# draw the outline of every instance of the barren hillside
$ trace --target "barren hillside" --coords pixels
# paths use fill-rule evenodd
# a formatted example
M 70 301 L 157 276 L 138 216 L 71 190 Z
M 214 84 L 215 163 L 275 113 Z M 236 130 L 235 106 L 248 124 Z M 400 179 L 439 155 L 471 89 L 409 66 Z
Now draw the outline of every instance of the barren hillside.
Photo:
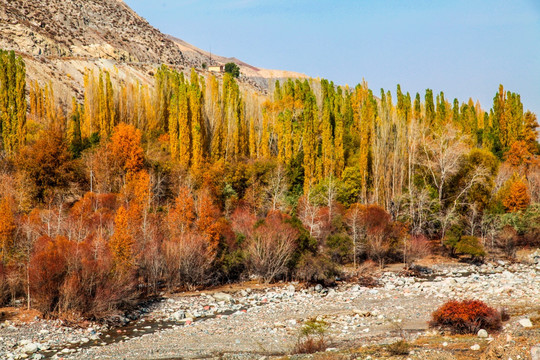
M 82 94 L 82 76 L 86 68 L 112 70 L 115 77 L 121 79 L 127 77 L 151 84 L 154 69 L 161 64 L 166 64 L 182 69 L 196 68 L 201 72 L 203 63 L 211 64 L 209 54 L 183 41 L 163 34 L 134 12 L 122 0 L 54 0 L 40 1 L 18 0 L 0 0 L 0 49 L 15 50 L 26 59 L 28 80 L 52 81 L 57 95 L 66 100 L 74 94 L 80 98 Z M 244 81 L 261 89 L 268 85 L 267 78 L 306 77 L 301 74 L 260 69 L 237 60 L 214 56 L 212 63 L 223 63 L 233 61 L 240 65 Z

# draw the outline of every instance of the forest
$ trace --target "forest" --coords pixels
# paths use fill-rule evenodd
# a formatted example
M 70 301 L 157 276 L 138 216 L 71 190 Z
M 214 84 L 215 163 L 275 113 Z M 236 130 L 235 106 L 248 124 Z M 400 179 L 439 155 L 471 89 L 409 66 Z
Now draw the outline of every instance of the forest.
M 402 90 L 373 92 L 365 81 L 352 88 L 321 79 L 275 81 L 267 95 L 259 93 L 227 73 L 214 75 L 201 70 L 182 71 L 164 65 L 155 70 L 153 87 L 116 76 L 115 71 L 86 71 L 84 78 L 84 99 L 74 99 L 68 104 L 55 97 L 52 83 L 26 82 L 25 62 L 13 52 L 0 51 L 0 306 L 19 302 L 48 316 L 97 319 L 165 290 L 194 289 L 247 279 L 269 282 L 292 279 L 309 282 L 333 282 L 344 266 L 356 269 L 367 262 L 383 268 L 386 264 L 402 262 L 407 267 L 436 249 L 450 256 L 477 262 L 488 256 L 514 257 L 517 248 L 540 246 L 540 169 L 537 115 L 524 109 L 519 94 L 498 87 L 489 110 L 471 99 L 460 103 L 430 89 L 413 95 Z

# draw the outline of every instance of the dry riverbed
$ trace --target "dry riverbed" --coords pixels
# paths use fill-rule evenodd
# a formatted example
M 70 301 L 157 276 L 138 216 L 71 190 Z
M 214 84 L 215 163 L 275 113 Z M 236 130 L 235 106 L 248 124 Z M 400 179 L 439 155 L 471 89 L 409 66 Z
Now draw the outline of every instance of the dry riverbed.
M 536 317 L 540 308 L 540 256 L 531 256 L 529 263 L 510 264 L 501 262 L 479 266 L 463 265 L 436 265 L 431 267 L 433 273 L 419 277 L 402 276 L 394 272 L 382 272 L 378 279 L 380 287 L 368 288 L 352 283 L 342 284 L 335 288 L 327 289 L 320 286 L 307 288 L 294 283 L 283 286 L 262 288 L 258 286 L 225 292 L 176 294 L 141 309 L 133 321 L 123 327 L 116 328 L 94 325 L 87 328 L 76 329 L 64 326 L 58 321 L 35 320 L 24 325 L 9 320 L 0 324 L 0 359 L 34 358 L 75 359 L 143 359 L 232 358 L 255 359 L 284 356 L 291 353 L 303 322 L 312 317 L 323 319 L 330 325 L 327 335 L 330 348 L 326 355 L 336 359 L 367 359 L 388 358 L 385 345 L 404 338 L 413 345 L 409 359 L 454 359 L 480 358 L 480 353 L 486 359 L 507 358 L 513 353 L 513 360 L 532 358 L 531 352 L 536 344 L 540 344 L 540 333 Z M 489 334 L 485 337 L 471 336 L 448 336 L 427 328 L 431 312 L 445 301 L 453 298 L 472 298 L 482 300 L 493 306 L 507 308 L 512 316 L 500 334 Z

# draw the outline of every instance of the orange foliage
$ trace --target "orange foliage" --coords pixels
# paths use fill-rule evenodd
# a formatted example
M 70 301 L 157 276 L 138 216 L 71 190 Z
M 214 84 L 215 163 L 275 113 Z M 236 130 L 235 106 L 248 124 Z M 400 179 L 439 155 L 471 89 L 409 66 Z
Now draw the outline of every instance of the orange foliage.
M 37 240 L 34 249 L 34 253 L 30 261 L 30 291 L 33 305 L 46 314 L 54 313 L 58 314 L 75 312 L 86 317 L 101 317 L 125 304 L 130 303 L 137 295 L 134 286 L 132 274 L 128 272 L 112 272 L 114 264 L 107 246 L 99 239 L 80 242 L 71 241 L 64 237 L 51 238 L 44 236 Z
M 115 127 L 114 132 L 111 138 L 111 151 L 113 156 L 127 173 L 135 173 L 142 169 L 144 157 L 143 154 L 143 150 L 141 146 L 141 139 L 142 135 L 140 130 L 136 129 L 134 126 L 121 123 Z
M 496 331 L 501 329 L 501 314 L 496 310 L 488 306 L 481 301 L 475 300 L 471 300 L 457 301 L 453 300 L 447 302 L 437 309 L 432 315 L 431 326 L 440 326 L 448 329 L 456 333 L 475 333 L 480 329 L 491 330 Z
M 113 230 L 115 212 L 117 205 L 117 197 L 113 194 L 97 194 L 88 192 L 78 201 L 74 204 L 69 213 L 68 221 L 71 234 L 70 238 L 78 243 L 85 241 L 90 241 L 96 239 L 101 239 L 103 247 L 107 247 L 104 238 L 108 238 Z
M 250 210 L 248 206 L 238 206 L 231 216 L 232 230 L 237 233 L 249 237 L 251 236 L 255 225 L 257 220 L 257 218 L 254 212 Z
M 11 246 L 13 241 L 13 237 L 16 227 L 13 214 L 9 200 L 7 198 L 3 198 L 0 202 L 0 249 L 1 253 L 0 262 L 4 262 L 6 256 Z
M 128 173 L 127 179 L 122 194 L 125 202 L 129 203 L 130 213 L 137 218 L 139 217 L 142 212 L 149 204 L 151 193 L 150 177 L 147 171 L 143 170 L 135 173 Z
M 528 194 L 528 190 L 526 185 L 520 180 L 515 180 L 510 187 L 508 195 L 503 199 L 503 204 L 506 209 L 510 212 L 516 212 L 524 209 L 528 206 L 530 202 L 530 198 Z
M 198 218 L 196 223 L 197 227 L 207 239 L 209 249 L 213 251 L 217 248 L 220 234 L 219 234 L 217 221 L 220 216 L 219 210 L 214 203 L 210 195 L 203 191 L 198 198 L 197 210 Z
M 176 197 L 174 207 L 169 212 L 168 220 L 171 231 L 171 235 L 174 237 L 182 234 L 191 227 L 195 219 L 194 208 L 194 200 L 189 188 L 183 186 L 180 190 L 178 196 Z
M 515 141 L 511 146 L 507 154 L 507 159 L 510 164 L 515 167 L 532 163 L 534 160 L 534 155 L 530 151 L 530 146 L 524 141 Z
M 124 206 L 121 206 L 118 210 L 114 221 L 115 223 L 115 230 L 113 235 L 109 241 L 109 246 L 115 263 L 118 268 L 129 268 L 133 263 L 133 249 L 134 241 L 129 228 L 129 224 L 128 213 Z
M 53 239 L 46 237 L 41 237 L 37 242 L 34 249 L 34 254 L 31 260 L 30 282 L 32 289 L 33 299 L 38 309 L 46 313 L 57 311 L 59 303 L 61 289 L 60 285 L 66 275 L 67 269 L 67 256 L 74 252 L 74 244 L 64 237 L 60 237 Z

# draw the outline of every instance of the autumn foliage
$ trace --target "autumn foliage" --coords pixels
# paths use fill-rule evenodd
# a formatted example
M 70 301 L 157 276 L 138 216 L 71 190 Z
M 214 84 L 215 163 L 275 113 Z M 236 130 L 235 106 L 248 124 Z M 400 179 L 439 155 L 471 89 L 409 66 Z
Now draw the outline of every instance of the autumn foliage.
M 507 211 L 512 212 L 516 212 L 524 209 L 528 206 L 530 202 L 530 198 L 528 194 L 528 190 L 526 185 L 520 180 L 515 180 L 510 186 L 508 195 L 503 199 L 503 204 Z
M 432 319 L 430 323 L 431 327 L 441 327 L 449 330 L 453 332 L 462 334 L 469 333 L 474 334 L 480 329 L 484 329 L 490 331 L 496 331 L 500 330 L 502 323 L 501 313 L 481 301 L 475 300 L 469 300 L 459 301 L 453 300 L 447 302 L 437 309 L 432 315 Z
M 3 264 L 7 256 L 13 245 L 13 240 L 14 234 L 16 230 L 16 225 L 13 213 L 11 202 L 6 198 L 0 199 L 0 263 Z
M 112 156 L 122 169 L 123 169 L 128 173 L 135 173 L 142 169 L 143 163 L 143 150 L 140 144 L 142 135 L 140 130 L 136 129 L 134 126 L 121 123 L 115 127 L 110 143 Z
M 183 70 L 160 66 L 155 72 L 155 83 L 143 85 L 113 72 L 87 70 L 84 75 L 84 102 L 74 97 L 68 104 L 56 98 L 51 84 L 34 81 L 27 90 L 23 58 L 0 50 L 0 305 L 21 300 L 51 316 L 76 315 L 96 318 L 122 309 L 140 296 L 157 294 L 164 289 L 195 289 L 254 277 L 266 282 L 294 279 L 312 282 L 334 283 L 342 265 L 377 262 L 382 269 L 389 262 L 403 262 L 407 267 L 430 251 L 428 246 L 442 239 L 456 253 L 480 257 L 497 247 L 513 254 L 513 246 L 534 244 L 540 231 L 540 188 L 537 115 L 524 110 L 519 95 L 499 87 L 491 109 L 483 109 L 478 102 L 447 99 L 443 92 L 407 93 L 398 84 L 395 95 L 390 91 L 373 92 L 364 80 L 355 87 L 339 86 L 325 79 L 287 79 L 270 84 L 268 93 L 258 93 L 252 86 L 228 74 L 217 77 L 199 69 Z

